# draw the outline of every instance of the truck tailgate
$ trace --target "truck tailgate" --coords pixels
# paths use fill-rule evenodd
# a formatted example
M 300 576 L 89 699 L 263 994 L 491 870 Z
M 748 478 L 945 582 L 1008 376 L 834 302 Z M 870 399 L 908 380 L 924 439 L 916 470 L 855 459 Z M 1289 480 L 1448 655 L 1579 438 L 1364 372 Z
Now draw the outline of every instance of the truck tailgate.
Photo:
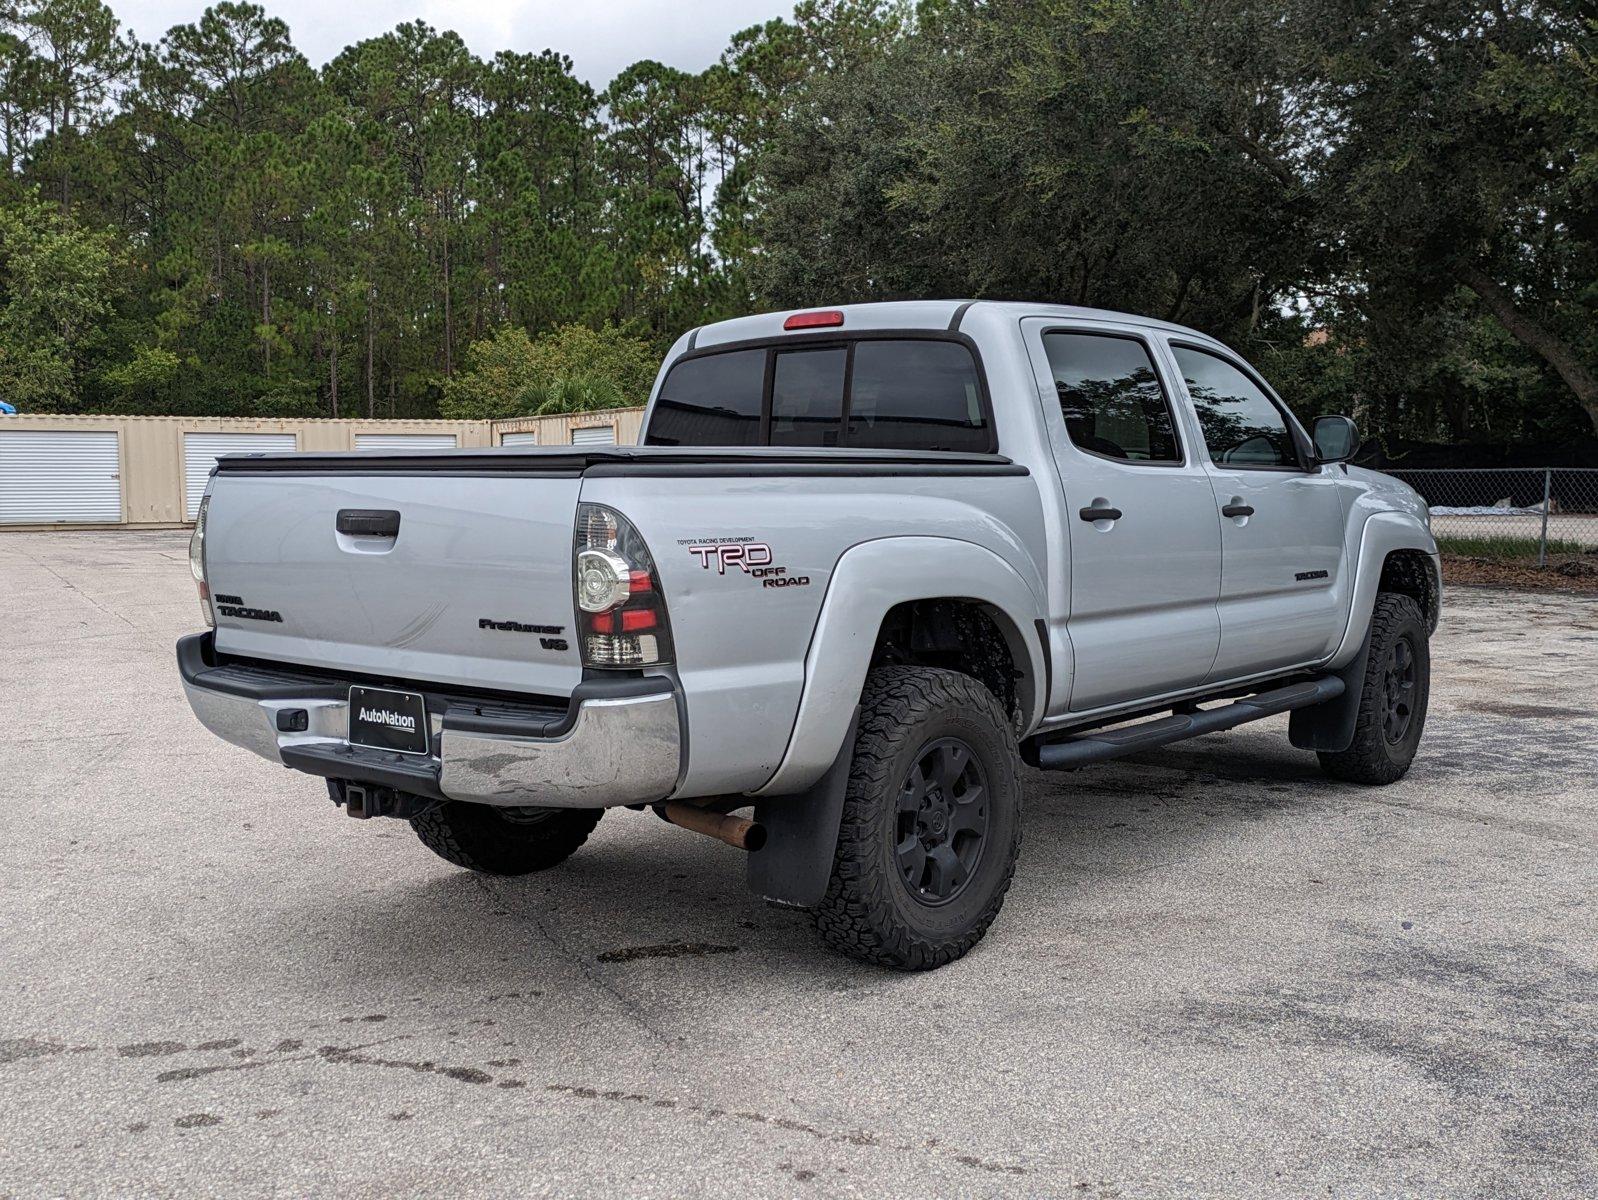
M 573 623 L 573 525 L 581 479 L 573 472 L 532 472 L 494 476 L 399 472 L 387 457 L 374 473 L 297 471 L 217 473 L 208 502 L 206 549 L 209 584 L 216 612 L 216 646 L 224 654 L 315 666 L 350 673 L 560 696 L 569 694 L 582 677 Z

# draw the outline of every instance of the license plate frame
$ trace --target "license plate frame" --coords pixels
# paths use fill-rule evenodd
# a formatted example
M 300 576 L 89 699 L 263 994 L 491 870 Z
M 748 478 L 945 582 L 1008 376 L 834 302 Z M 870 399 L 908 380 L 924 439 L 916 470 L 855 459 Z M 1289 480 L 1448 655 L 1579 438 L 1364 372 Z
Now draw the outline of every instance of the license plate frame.
M 352 746 L 426 757 L 430 752 L 430 737 L 425 700 L 421 693 L 351 685 L 348 694 L 348 743 Z

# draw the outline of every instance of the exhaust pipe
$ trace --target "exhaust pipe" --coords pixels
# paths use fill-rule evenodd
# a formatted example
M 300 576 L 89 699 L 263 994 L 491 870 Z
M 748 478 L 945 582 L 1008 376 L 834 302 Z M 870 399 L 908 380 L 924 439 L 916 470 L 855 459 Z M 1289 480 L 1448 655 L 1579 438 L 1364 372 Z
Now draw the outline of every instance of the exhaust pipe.
M 765 828 L 756 822 L 745 818 L 719 814 L 689 803 L 675 801 L 666 803 L 660 811 L 667 821 L 682 828 L 715 838 L 733 847 L 750 852 L 758 851 L 765 845 L 767 836 Z

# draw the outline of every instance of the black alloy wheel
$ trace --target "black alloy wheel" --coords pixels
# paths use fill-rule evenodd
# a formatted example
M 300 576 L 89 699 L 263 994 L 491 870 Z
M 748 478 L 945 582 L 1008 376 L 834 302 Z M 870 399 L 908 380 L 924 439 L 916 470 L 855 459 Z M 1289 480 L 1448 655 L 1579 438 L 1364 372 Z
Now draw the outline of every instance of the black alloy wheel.
M 1384 738 L 1391 745 L 1400 745 L 1407 736 L 1414 713 L 1418 671 L 1414 647 L 1409 637 L 1405 635 L 1393 640 L 1386 661 L 1384 675 L 1384 699 L 1385 711 L 1383 725 Z
M 963 891 L 980 863 L 988 832 L 988 791 L 985 771 L 971 748 L 958 738 L 947 737 L 927 743 L 909 769 L 899 791 L 895 854 L 899 873 L 912 897 L 924 905 L 937 906 L 951 901 Z

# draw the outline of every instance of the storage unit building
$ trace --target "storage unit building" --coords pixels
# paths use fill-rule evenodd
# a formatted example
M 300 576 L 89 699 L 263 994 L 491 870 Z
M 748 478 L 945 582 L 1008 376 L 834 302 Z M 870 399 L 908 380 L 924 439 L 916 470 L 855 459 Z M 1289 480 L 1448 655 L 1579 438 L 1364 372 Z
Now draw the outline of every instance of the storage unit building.
M 457 448 L 457 437 L 452 434 L 396 434 L 356 433 L 354 440 L 355 451 L 380 452 L 398 450 L 451 450 Z

